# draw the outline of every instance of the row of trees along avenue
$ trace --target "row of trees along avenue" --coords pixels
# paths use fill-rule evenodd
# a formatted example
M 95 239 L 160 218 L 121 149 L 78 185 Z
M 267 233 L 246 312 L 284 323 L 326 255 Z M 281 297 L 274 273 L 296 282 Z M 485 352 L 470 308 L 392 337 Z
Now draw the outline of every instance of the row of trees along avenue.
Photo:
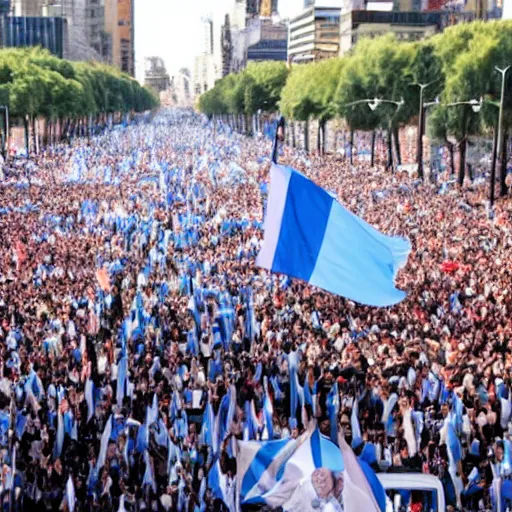
M 319 120 L 319 150 L 325 149 L 325 124 L 330 119 L 343 118 L 351 131 L 372 131 L 372 162 L 376 129 L 387 133 L 388 166 L 392 166 L 393 144 L 399 161 L 400 155 L 398 132 L 400 126 L 422 123 L 422 130 L 428 117 L 428 135 L 448 148 L 453 172 L 455 150 L 459 152 L 458 181 L 464 183 L 468 137 L 472 135 L 493 135 L 495 148 L 492 166 L 496 165 L 496 148 L 502 148 L 498 155 L 501 196 L 506 194 L 507 141 L 512 122 L 512 70 L 505 74 L 503 93 L 503 115 L 500 131 L 498 125 L 503 74 L 496 68 L 504 69 L 512 63 L 512 21 L 478 22 L 453 26 L 426 40 L 413 42 L 400 42 L 391 34 L 375 39 L 361 39 L 349 55 L 318 62 L 288 67 L 283 63 L 275 62 L 252 63 L 241 73 L 227 75 L 199 99 L 199 109 L 208 116 L 221 115 L 241 122 L 249 132 L 251 124 L 247 118 L 261 111 L 271 113 L 280 111 L 287 119 L 305 122 L 306 137 L 310 119 Z M 422 164 L 417 172 L 423 179 Z M 376 103 L 373 98 L 388 100 Z M 497 141 L 499 130 L 503 140 Z
M 87 132 L 91 125 L 106 122 L 107 116 L 147 111 L 157 106 L 158 100 L 152 92 L 140 85 L 137 81 L 113 67 L 93 62 L 72 62 L 54 57 L 48 52 L 39 48 L 26 49 L 1 49 L 0 54 L 0 105 L 4 111 L 8 108 L 11 119 L 18 120 L 24 123 L 27 136 L 31 124 L 33 134 L 36 119 L 43 117 L 46 121 L 45 139 L 49 140 L 62 138 L 65 133 Z M 58 126 L 60 133 L 55 133 Z

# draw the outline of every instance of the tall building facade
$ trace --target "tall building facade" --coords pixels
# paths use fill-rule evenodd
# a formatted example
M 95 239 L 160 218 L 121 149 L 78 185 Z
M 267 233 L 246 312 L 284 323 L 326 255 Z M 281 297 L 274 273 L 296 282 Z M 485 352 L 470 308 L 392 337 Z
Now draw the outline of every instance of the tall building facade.
M 195 58 L 192 81 L 193 85 L 193 89 L 192 93 L 197 97 L 212 88 L 215 84 L 215 81 L 221 77 L 222 63 L 222 35 L 215 30 L 215 24 L 212 16 L 203 17 L 204 37 L 204 41 L 203 52 Z M 215 53 L 220 54 L 220 59 L 216 57 Z
M 119 68 L 124 72 L 134 76 L 135 74 L 134 26 L 134 0 L 118 0 L 118 4 L 117 8 L 118 14 L 118 31 L 120 58 Z
M 66 28 L 66 20 L 61 17 L 53 17 L 5 16 L 0 17 L 0 46 L 7 47 L 22 47 L 39 46 L 50 51 L 54 55 L 61 58 L 64 57 L 65 38 Z
M 35 18 L 42 17 L 55 18 L 59 17 L 65 20 L 65 37 L 63 54 L 65 58 L 72 60 L 90 60 L 107 61 L 111 46 L 105 27 L 105 0 L 13 0 L 13 13 L 15 17 L 30 17 Z
M 104 10 L 105 26 L 105 43 L 107 47 L 106 50 L 106 61 L 110 64 L 120 67 L 120 44 L 118 20 L 118 9 L 117 11 L 118 0 L 105 0 Z
M 313 6 L 307 8 L 300 14 L 290 20 L 288 42 L 288 59 L 293 62 L 307 62 L 337 56 L 339 52 L 341 8 L 333 7 L 319 7 Z
M 288 25 L 283 22 L 274 22 L 270 19 L 266 18 L 260 18 L 257 22 L 253 22 L 248 28 L 247 46 L 245 58 L 246 62 L 271 60 L 278 61 L 287 61 Z
M 168 89 L 170 85 L 170 78 L 163 61 L 160 57 L 147 57 L 145 60 L 145 68 L 144 85 L 150 88 L 158 94 Z
M 32 17 L 41 16 L 42 12 L 42 7 L 45 2 L 42 0 L 15 0 L 13 4 L 13 14 L 16 16 L 30 16 Z

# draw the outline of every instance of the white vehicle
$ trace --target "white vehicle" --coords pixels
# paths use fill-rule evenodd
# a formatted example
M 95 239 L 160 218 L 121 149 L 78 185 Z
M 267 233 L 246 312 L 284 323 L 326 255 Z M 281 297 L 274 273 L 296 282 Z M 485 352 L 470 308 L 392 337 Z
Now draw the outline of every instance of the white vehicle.
M 441 482 L 437 477 L 420 473 L 377 473 L 377 477 L 383 486 L 387 496 L 387 511 L 399 510 L 401 506 L 409 506 L 411 502 L 404 502 L 404 497 L 406 492 L 409 496 L 414 496 L 415 501 L 420 501 L 423 505 L 424 512 L 444 512 L 445 508 L 445 499 L 444 490 Z

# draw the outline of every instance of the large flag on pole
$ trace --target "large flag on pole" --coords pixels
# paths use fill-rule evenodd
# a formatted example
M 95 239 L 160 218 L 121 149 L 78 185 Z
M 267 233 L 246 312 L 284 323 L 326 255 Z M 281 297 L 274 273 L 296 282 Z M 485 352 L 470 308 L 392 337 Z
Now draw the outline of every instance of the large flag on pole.
M 289 167 L 273 164 L 271 170 L 270 190 L 265 221 L 264 243 L 257 259 L 257 265 L 266 269 L 299 278 L 313 285 L 363 304 L 382 307 L 394 305 L 405 298 L 406 293 L 394 287 L 394 279 L 399 269 L 406 263 L 411 247 L 410 242 L 404 238 L 386 236 L 346 209 L 326 191 L 297 171 Z

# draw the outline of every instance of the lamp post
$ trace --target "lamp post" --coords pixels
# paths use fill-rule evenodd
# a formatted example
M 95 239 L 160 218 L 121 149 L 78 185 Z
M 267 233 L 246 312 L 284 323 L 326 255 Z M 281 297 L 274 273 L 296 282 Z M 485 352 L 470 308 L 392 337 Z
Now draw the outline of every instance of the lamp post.
M 420 88 L 419 114 L 418 125 L 417 153 L 417 170 L 419 179 L 423 180 L 423 139 L 425 123 L 424 120 L 425 110 L 425 106 L 423 103 L 423 93 L 424 89 L 436 82 L 437 80 L 424 84 L 417 84 Z
M 483 102 L 483 98 L 480 98 L 480 100 L 473 99 L 468 101 L 464 101 L 447 104 L 444 106 L 449 107 L 450 107 L 462 105 L 469 105 L 471 106 L 474 113 L 479 113 L 481 109 Z
M 376 110 L 377 107 L 382 104 L 392 104 L 396 105 L 396 109 L 395 114 L 400 110 L 404 103 L 404 99 L 403 98 L 399 101 L 376 98 L 371 102 L 370 101 L 369 106 L 372 111 Z M 388 143 L 387 141 L 388 149 L 388 161 L 386 169 L 387 171 L 390 167 L 393 172 L 393 159 L 392 136 L 392 118 L 390 115 L 388 125 Z
M 508 66 L 503 69 L 496 67 L 496 70 L 501 73 L 502 77 L 498 125 L 498 137 L 497 146 L 498 160 L 500 168 L 500 196 L 503 196 L 507 194 L 506 179 L 506 162 L 503 162 L 503 119 L 506 75 L 511 66 Z M 490 178 L 492 179 L 491 186 L 491 207 L 494 205 L 494 197 L 495 175 Z M 503 171 L 503 165 L 505 168 Z

